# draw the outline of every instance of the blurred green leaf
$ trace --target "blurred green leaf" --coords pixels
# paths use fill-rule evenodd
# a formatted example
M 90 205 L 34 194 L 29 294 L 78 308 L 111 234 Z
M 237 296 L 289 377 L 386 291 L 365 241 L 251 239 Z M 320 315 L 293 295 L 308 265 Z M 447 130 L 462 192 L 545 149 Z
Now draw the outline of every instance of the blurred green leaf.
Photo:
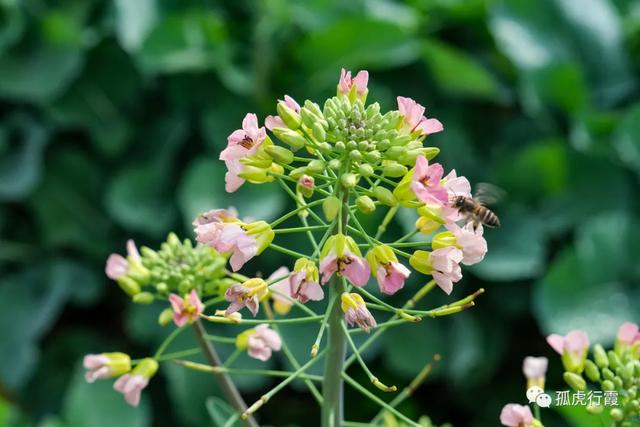
M 139 407 L 133 408 L 126 403 L 123 396 L 113 389 L 112 381 L 98 381 L 92 384 L 87 383 L 84 377 L 84 369 L 78 364 L 75 369 L 75 373 L 68 390 L 64 407 L 64 418 L 68 426 L 111 427 L 115 425 L 125 427 L 143 427 L 151 425 L 150 413 L 145 390 Z
M 286 197 L 276 183 L 263 184 L 257 185 L 246 183 L 237 191 L 233 193 L 226 193 L 224 189 L 224 165 L 222 161 L 197 157 L 186 169 L 186 173 L 182 180 L 178 192 L 178 201 L 185 223 L 189 225 L 198 214 L 216 208 L 226 208 L 233 205 L 238 211 L 241 218 L 249 217 L 255 219 L 259 218 L 268 221 L 275 219 L 282 210 Z
M 613 141 L 615 147 L 621 160 L 638 173 L 640 174 L 640 104 L 637 104 L 629 109 L 625 115 L 622 121 L 617 128 L 615 137 Z
M 137 57 L 143 69 L 149 72 L 170 73 L 186 71 L 196 71 L 209 70 L 221 63 L 227 63 L 225 58 L 229 55 L 226 30 L 223 20 L 213 10 L 197 9 L 193 9 L 180 13 L 176 13 L 165 16 L 152 30 L 137 53 Z
M 210 425 L 210 417 L 204 403 L 207 399 L 213 395 L 220 395 L 215 378 L 211 375 L 208 376 L 200 372 L 196 372 L 174 364 L 168 364 L 162 368 L 162 372 L 166 378 L 168 386 L 167 391 L 172 402 L 173 412 L 175 416 L 185 427 L 190 426 L 194 427 Z M 197 358 L 196 361 L 204 363 L 203 359 Z
M 213 427 L 230 427 L 243 425 L 239 419 L 235 422 L 231 424 L 227 424 L 227 422 L 235 413 L 233 409 L 224 401 L 215 397 L 209 397 L 206 401 L 206 406 L 212 422 Z
M 296 51 L 298 60 L 304 68 L 317 74 L 322 81 L 335 80 L 340 67 L 351 67 L 353 72 L 366 67 L 377 69 L 407 64 L 415 60 L 420 55 L 420 45 L 405 29 L 391 22 L 364 18 L 348 18 L 336 22 L 312 33 L 298 45 Z
M 134 52 L 140 48 L 145 38 L 152 29 L 157 19 L 157 0 L 139 0 L 135 1 L 121 0 L 115 0 L 116 17 L 116 32 L 119 41 L 123 48 L 130 52 Z
M 47 139 L 47 131 L 38 123 L 27 116 L 13 116 L 13 118 L 3 123 L 3 127 L 7 148 L 0 150 L 0 200 L 7 200 L 11 201 L 22 199 L 30 193 L 38 183 L 42 174 L 43 153 Z
M 443 326 L 439 319 L 434 319 L 395 327 L 390 331 L 384 334 L 382 338 L 383 358 L 386 368 L 395 375 L 410 381 L 431 359 L 435 353 L 442 354 L 445 349 Z
M 20 4 L 18 0 L 4 0 L 0 2 L 0 21 L 2 24 L 0 27 L 0 53 L 15 43 L 23 33 L 25 25 L 25 21 L 23 13 L 20 9 Z
M 442 91 L 454 95 L 467 96 L 473 98 L 481 98 L 493 100 L 498 100 L 502 97 L 500 89 L 495 80 L 488 70 L 472 58 L 468 54 L 449 45 L 439 42 L 435 39 L 427 39 L 423 46 L 423 59 L 429 67 L 437 83 Z

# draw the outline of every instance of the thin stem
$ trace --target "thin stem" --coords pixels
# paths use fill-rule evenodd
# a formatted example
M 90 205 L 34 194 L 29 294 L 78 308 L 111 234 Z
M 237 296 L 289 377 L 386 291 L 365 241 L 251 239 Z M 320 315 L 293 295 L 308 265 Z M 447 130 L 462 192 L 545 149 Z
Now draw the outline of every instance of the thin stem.
M 394 206 L 389 209 L 382 222 L 379 226 L 374 239 L 378 240 L 382 234 L 386 231 L 386 228 L 393 218 L 397 212 L 399 208 L 399 206 Z
M 380 382 L 378 379 L 371 371 L 363 360 L 357 347 L 353 341 L 346 327 L 342 321 L 341 326 L 343 331 L 352 350 L 357 360 L 373 385 L 377 388 L 383 391 L 388 392 L 393 392 L 397 391 L 397 387 L 395 385 L 390 387 Z
M 371 400 L 376 403 L 383 408 L 394 414 L 394 415 L 410 425 L 416 427 L 420 427 L 420 425 L 416 423 L 407 417 L 372 393 L 360 384 L 345 373 L 342 373 L 342 376 L 347 383 Z
M 290 371 L 270 370 L 234 368 L 223 366 L 216 367 L 185 360 L 174 360 L 173 362 L 189 369 L 217 374 L 226 373 L 232 375 L 264 376 L 286 378 L 295 373 Z M 322 381 L 322 376 L 307 374 L 299 374 L 297 378 L 318 382 Z
M 218 342 L 230 344 L 235 344 L 236 340 L 235 338 L 229 337 L 225 337 L 207 334 L 205 337 L 208 341 Z
M 329 300 L 329 303 L 319 329 L 318 334 L 314 343 L 311 350 L 311 357 L 313 358 L 317 356 L 318 350 L 327 325 L 329 316 L 332 311 L 333 304 L 336 302 L 336 298 Z
M 328 226 L 323 225 L 313 226 L 307 226 L 309 225 L 302 227 L 297 227 L 273 230 L 275 234 L 295 233 L 309 231 L 319 230 L 323 230 L 327 228 Z
M 173 330 L 165 339 L 161 344 L 156 352 L 153 357 L 154 359 L 158 359 L 164 352 L 167 348 L 177 337 L 182 331 L 186 329 L 186 328 L 187 327 L 183 326 Z
M 228 402 L 234 407 L 236 411 L 244 413 L 247 409 L 247 405 L 238 391 L 228 374 L 223 373 L 215 376 Z M 199 318 L 193 323 L 193 327 L 202 350 L 209 364 L 213 367 L 220 367 L 222 364 L 220 358 L 211 342 L 207 341 L 206 336 L 206 331 Z M 246 424 L 251 427 L 260 427 L 253 416 L 243 417 Z
M 237 359 L 243 352 L 243 351 L 237 348 L 236 348 L 232 354 L 225 361 L 223 365 L 224 368 L 230 368 Z
M 404 242 L 405 241 L 409 239 L 420 232 L 418 231 L 420 230 L 416 229 L 406 234 L 394 242 L 395 244 Z
M 317 205 L 321 204 L 324 200 L 317 200 L 307 204 L 306 204 L 295 209 L 282 216 L 271 223 L 270 226 L 272 229 L 274 228 L 281 223 L 285 221 L 299 212 Z
M 299 200 L 294 192 L 280 179 L 276 180 L 279 184 L 292 199 L 297 203 L 299 203 Z M 308 212 L 316 221 L 323 225 L 327 224 L 311 209 L 309 209 Z M 302 208 L 309 208 L 311 204 L 305 204 Z M 325 200 L 318 200 L 312 203 L 320 202 L 321 203 Z
M 269 246 L 269 248 L 277 251 L 295 258 L 307 258 L 307 256 L 303 254 L 283 247 L 272 243 Z
M 179 358 L 191 356 L 201 353 L 201 347 L 196 347 L 198 348 L 193 348 L 175 352 L 165 354 L 155 359 L 159 362 L 163 362 L 168 361 Z
M 396 308 L 381 300 L 369 292 L 362 288 L 355 288 L 355 290 L 376 303 L 384 307 L 398 316 L 406 320 L 416 322 L 420 320 L 419 318 L 409 315 L 402 309 Z
M 213 316 L 201 315 L 201 318 L 213 323 L 244 325 L 274 324 L 297 324 L 302 323 L 319 322 L 325 317 L 321 315 L 312 316 L 283 319 L 238 319 L 238 320 L 222 316 Z

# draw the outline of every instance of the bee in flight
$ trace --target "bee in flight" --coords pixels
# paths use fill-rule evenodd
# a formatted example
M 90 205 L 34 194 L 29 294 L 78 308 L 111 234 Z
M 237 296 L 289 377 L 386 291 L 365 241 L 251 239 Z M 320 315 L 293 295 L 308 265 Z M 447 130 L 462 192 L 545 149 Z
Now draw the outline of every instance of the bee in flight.
M 479 183 L 476 187 L 476 191 L 473 197 L 461 196 L 453 196 L 451 203 L 454 208 L 458 209 L 458 212 L 473 222 L 475 230 L 480 224 L 490 227 L 500 227 L 500 221 L 497 215 L 491 210 L 484 205 L 488 204 L 492 204 L 503 198 L 505 193 L 502 189 L 487 183 Z

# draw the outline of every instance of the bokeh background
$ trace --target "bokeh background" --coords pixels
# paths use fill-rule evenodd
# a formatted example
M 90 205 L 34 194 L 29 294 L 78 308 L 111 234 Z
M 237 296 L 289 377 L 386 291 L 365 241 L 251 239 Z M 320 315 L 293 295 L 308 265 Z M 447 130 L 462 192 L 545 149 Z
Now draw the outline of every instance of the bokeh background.
M 486 288 L 476 308 L 460 315 L 397 328 L 366 354 L 379 377 L 406 385 L 436 351 L 444 357 L 429 380 L 401 409 L 412 417 L 428 413 L 437 424 L 450 421 L 456 426 L 495 426 L 503 403 L 525 401 L 521 362 L 529 354 L 551 357 L 549 388 L 562 389 L 560 362 L 545 344 L 544 335 L 579 327 L 587 330 L 592 340 L 609 344 L 623 320 L 640 320 L 640 222 L 638 216 L 640 160 L 640 2 L 632 0 L 368 0 L 344 1 L 82 0 L 0 0 L 0 425 L 49 427 L 172 426 L 190 427 L 215 425 L 204 401 L 216 393 L 212 379 L 171 366 L 162 367 L 137 411 L 125 406 L 108 383 L 87 385 L 82 380 L 81 355 L 116 348 L 138 357 L 149 354 L 166 333 L 155 322 L 161 306 L 134 306 L 102 272 L 109 252 L 123 252 L 127 237 L 154 248 L 173 230 L 183 237 L 193 237 L 189 223 L 196 213 L 214 207 L 236 206 L 244 216 L 274 218 L 291 206 L 275 185 L 247 186 L 233 196 L 224 193 L 219 152 L 246 112 L 273 114 L 276 99 L 284 94 L 320 101 L 334 93 L 340 67 L 370 70 L 370 100 L 395 109 L 395 95 L 412 96 L 444 123 L 446 131 L 429 139 L 443 150 L 439 160 L 473 180 L 495 183 L 508 191 L 508 199 L 496 207 L 504 227 L 486 232 L 490 250 L 484 262 L 467 270 L 453 298 Z M 283 391 L 260 412 L 262 424 L 313 426 L 318 413 L 312 398 L 300 387 Z M 546 410 L 542 412 L 546 426 L 590 427 L 601 424 L 574 411 Z M 366 420 L 378 412 L 374 404 L 349 391 L 346 406 L 348 420 Z M 305 357 L 316 330 L 294 329 L 285 332 L 300 359 Z M 246 376 L 239 384 L 250 402 L 275 382 Z M 272 253 L 249 265 L 251 269 L 268 273 L 288 260 Z M 404 234 L 414 223 L 408 216 L 394 223 L 390 236 Z M 400 304 L 422 283 L 417 277 L 393 302 Z M 434 294 L 424 303 L 425 307 L 452 300 Z M 287 367 L 275 359 L 269 366 Z

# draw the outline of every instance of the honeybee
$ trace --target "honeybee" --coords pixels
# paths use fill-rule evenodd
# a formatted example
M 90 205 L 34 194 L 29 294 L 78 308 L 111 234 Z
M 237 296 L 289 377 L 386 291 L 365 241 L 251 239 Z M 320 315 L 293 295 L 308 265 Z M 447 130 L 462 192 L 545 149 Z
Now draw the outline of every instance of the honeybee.
M 504 197 L 504 191 L 498 187 L 485 183 L 480 183 L 476 186 L 476 190 L 473 197 L 461 196 L 453 196 L 451 204 L 454 208 L 458 209 L 459 213 L 472 221 L 475 229 L 481 224 L 490 227 L 500 227 L 500 221 L 497 215 L 491 210 L 484 205 L 496 203 L 500 199 Z

